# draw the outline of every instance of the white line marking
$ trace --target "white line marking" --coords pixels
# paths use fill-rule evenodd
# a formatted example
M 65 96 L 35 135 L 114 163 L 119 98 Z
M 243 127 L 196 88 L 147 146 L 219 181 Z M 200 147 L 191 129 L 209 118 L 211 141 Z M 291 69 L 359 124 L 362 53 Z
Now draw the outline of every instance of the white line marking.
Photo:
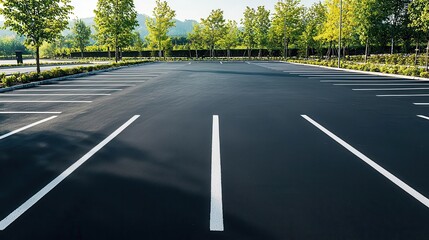
M 110 84 L 102 85 L 90 85 L 84 84 L 84 85 L 66 84 L 55 84 L 51 85 L 40 85 L 40 87 L 122 87 L 137 86 L 134 84 L 120 84 L 108 85 Z
M 416 115 L 419 117 L 424 119 L 429 120 L 429 117 L 422 115 Z
M 223 62 L 220 62 L 220 64 L 223 64 Z
M 6 228 L 18 218 L 35 204 L 60 183 L 65 179 L 90 158 L 106 145 L 117 136 L 130 125 L 138 118 L 141 116 L 137 115 L 129 120 L 95 147 L 68 168 L 39 191 L 11 213 L 7 217 L 0 221 L 0 232 Z
M 142 83 L 146 82 L 142 80 L 142 81 L 137 80 L 135 81 L 120 81 L 122 80 L 116 81 L 114 80 L 110 81 L 94 80 L 70 80 L 72 81 L 67 81 L 67 83 L 75 83 L 73 82 L 82 83 Z
M 320 80 L 321 83 L 347 83 L 351 84 L 358 83 L 379 83 L 377 84 L 386 83 L 396 83 L 401 82 L 399 83 L 408 82 L 413 83 L 426 82 L 422 80 Z
M 24 92 L 43 92 L 60 91 L 121 91 L 124 89 L 22 89 L 17 91 Z
M 375 88 L 377 89 L 353 89 L 353 91 L 399 91 L 416 90 L 429 90 L 429 88 L 377 88 L 379 89 Z
M 428 84 L 426 83 L 397 83 L 399 84 L 393 83 L 389 83 L 383 84 L 385 83 L 379 83 L 373 84 L 367 83 L 369 84 L 332 84 L 335 86 L 428 86 Z
M 21 112 L 0 112 L 0 114 L 60 114 L 63 112 L 37 112 L 27 111 L 23 111 Z
M 212 142 L 212 155 L 211 178 L 211 199 L 210 222 L 210 231 L 224 231 L 223 212 L 222 194 L 221 171 L 220 145 L 219 126 L 219 116 L 215 115 L 213 117 Z
M 12 101 L 0 101 L 0 103 L 92 103 L 92 101 L 16 101 L 10 100 Z
M 24 93 L 22 94 L 0 94 L 0 97 L 15 96 L 109 96 L 112 94 L 28 94 Z
M 26 126 L 10 132 L 1 136 L 0 135 L 0 140 L 4 139 L 15 134 L 23 131 L 30 128 L 40 124 L 51 120 L 57 117 L 58 116 L 54 116 L 47 118 L 31 124 Z
M 370 166 L 403 190 L 429 208 L 429 199 L 424 196 L 420 193 L 392 174 L 388 171 L 383 168 L 372 160 L 337 136 L 328 130 L 306 115 L 300 115 L 305 119 L 334 140 L 352 153 Z
M 414 105 L 421 106 L 429 106 L 429 103 L 413 103 Z
M 378 97 L 429 97 L 429 94 L 400 94 L 394 95 L 396 94 L 393 94 L 389 95 L 375 95 Z

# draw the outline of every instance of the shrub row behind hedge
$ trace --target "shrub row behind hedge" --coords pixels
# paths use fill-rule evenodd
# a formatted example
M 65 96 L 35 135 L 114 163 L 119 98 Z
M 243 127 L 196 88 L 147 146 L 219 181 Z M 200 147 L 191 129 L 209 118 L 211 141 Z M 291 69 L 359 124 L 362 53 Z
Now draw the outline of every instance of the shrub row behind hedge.
M 418 77 L 429 78 L 429 73 L 423 68 L 419 68 L 415 66 L 400 66 L 396 65 L 390 66 L 386 66 L 375 64 L 368 63 L 366 64 L 360 64 L 350 63 L 346 62 L 341 64 L 341 67 L 347 69 L 358 70 L 363 71 L 378 72 L 392 74 L 397 74 L 401 75 Z M 337 67 L 339 64 L 335 61 L 318 60 L 320 61 L 312 60 L 287 60 L 290 62 L 308 64 L 324 66 L 333 67 Z
M 39 75 L 35 72 L 25 73 L 17 73 L 7 76 L 3 73 L 0 73 L 0 84 L 2 88 L 20 84 L 22 84 L 44 80 L 72 75 L 76 74 L 89 72 L 106 69 L 114 67 L 118 67 L 123 66 L 139 64 L 148 62 L 150 61 L 125 61 L 123 62 L 114 63 L 110 64 L 106 64 L 89 66 L 83 66 L 72 68 L 62 68 L 58 67 L 47 71 L 42 71 Z

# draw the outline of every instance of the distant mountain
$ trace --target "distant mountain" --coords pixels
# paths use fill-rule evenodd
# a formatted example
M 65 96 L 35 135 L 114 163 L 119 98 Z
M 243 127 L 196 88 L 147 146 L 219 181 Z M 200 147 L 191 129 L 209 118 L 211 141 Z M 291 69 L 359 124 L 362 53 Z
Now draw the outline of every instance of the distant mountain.
M 193 27 L 193 25 L 198 22 L 194 20 L 186 20 L 184 21 L 176 20 L 176 27 L 172 28 L 169 32 L 170 37 L 171 36 L 187 36 L 188 33 L 192 31 Z M 137 18 L 139 25 L 136 29 L 140 33 L 142 37 L 144 37 L 148 35 L 148 31 L 145 24 L 147 18 L 151 18 L 149 16 L 142 14 L 138 14 Z M 93 17 L 91 18 L 86 18 L 82 19 L 86 24 L 91 26 L 93 33 L 95 32 L 94 27 L 94 19 Z M 16 35 L 15 33 L 8 30 L 5 30 L 1 29 L 0 32 L 0 37 L 7 36 L 12 36 Z M 67 30 L 63 31 L 63 35 L 66 35 L 71 34 L 71 30 L 69 29 Z M 69 24 L 69 28 L 73 25 L 74 20 L 70 20 Z M 0 21 L 0 27 L 3 26 L 3 22 Z

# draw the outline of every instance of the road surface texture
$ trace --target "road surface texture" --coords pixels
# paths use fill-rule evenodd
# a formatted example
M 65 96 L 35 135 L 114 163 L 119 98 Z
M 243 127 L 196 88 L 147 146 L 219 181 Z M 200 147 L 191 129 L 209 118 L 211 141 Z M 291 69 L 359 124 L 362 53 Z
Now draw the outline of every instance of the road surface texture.
M 398 79 L 275 62 L 182 62 L 148 64 L 42 86 L 0 94 L 0 239 L 168 239 L 201 240 L 209 239 L 284 240 L 316 239 L 397 240 L 402 239 L 425 240 L 429 239 L 429 147 L 429 82 Z

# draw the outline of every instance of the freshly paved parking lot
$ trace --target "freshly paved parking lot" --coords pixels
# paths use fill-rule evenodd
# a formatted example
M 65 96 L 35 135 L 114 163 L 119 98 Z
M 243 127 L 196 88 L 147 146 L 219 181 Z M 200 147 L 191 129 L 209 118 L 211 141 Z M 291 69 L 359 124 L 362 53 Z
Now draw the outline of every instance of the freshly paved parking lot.
M 429 235 L 429 183 L 426 178 L 429 169 L 427 136 L 429 132 L 429 82 L 385 77 L 276 62 L 180 62 L 148 64 L 6 93 L 0 95 L 0 239 L 272 239 L 426 239 Z

